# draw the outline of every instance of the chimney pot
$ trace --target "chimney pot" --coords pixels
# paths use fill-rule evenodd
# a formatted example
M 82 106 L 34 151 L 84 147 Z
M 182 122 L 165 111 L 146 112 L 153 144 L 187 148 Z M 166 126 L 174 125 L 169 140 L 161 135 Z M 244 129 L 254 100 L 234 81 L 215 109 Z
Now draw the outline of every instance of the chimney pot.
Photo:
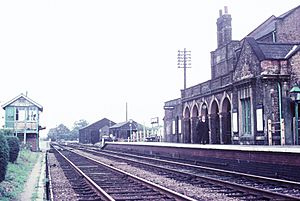
M 222 10 L 220 8 L 219 13 L 219 17 L 223 16 L 222 15 Z
M 224 6 L 224 10 L 225 14 L 228 14 L 228 7 L 226 6 Z

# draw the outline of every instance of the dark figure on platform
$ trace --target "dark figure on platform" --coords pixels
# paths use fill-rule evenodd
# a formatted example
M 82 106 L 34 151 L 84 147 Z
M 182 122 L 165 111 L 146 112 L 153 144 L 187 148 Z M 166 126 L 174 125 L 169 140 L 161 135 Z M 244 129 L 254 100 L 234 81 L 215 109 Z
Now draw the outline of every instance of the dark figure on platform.
M 208 143 L 209 139 L 209 130 L 207 122 L 205 122 L 205 116 L 202 116 L 198 123 L 196 128 L 196 132 L 200 139 L 200 143 L 203 144 L 204 144 Z

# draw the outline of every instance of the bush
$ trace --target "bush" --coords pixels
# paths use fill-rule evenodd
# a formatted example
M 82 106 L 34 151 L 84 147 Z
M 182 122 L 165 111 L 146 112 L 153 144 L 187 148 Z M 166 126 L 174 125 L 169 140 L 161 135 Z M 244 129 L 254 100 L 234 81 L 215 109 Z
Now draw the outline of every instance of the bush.
M 20 149 L 19 140 L 17 137 L 13 136 L 7 136 L 6 138 L 9 148 L 9 162 L 10 162 L 14 163 L 17 159 L 19 154 Z
M 7 168 L 9 157 L 9 149 L 6 138 L 1 134 L 0 135 L 0 182 L 2 182 L 5 178 L 5 176 Z

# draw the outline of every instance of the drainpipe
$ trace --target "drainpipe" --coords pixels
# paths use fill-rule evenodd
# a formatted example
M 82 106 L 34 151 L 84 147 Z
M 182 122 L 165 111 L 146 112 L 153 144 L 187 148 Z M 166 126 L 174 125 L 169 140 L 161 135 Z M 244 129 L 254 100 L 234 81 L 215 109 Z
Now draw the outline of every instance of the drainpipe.
M 276 43 L 276 31 L 273 31 L 272 34 L 272 42 L 275 43 Z
M 281 123 L 282 115 L 282 111 L 281 107 L 282 103 L 281 104 L 282 100 L 281 87 L 280 82 L 277 82 L 278 92 L 279 106 L 279 117 L 280 131 L 280 136 L 282 136 L 282 127 Z

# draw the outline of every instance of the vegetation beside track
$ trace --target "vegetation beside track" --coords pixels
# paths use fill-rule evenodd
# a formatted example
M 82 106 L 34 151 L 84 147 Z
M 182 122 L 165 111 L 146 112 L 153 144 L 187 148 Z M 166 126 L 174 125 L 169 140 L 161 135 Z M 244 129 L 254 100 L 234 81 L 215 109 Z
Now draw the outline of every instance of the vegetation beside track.
M 16 200 L 20 194 L 21 193 L 23 192 L 24 186 L 33 167 L 37 160 L 40 153 L 38 152 L 32 152 L 26 149 L 21 149 L 17 161 L 14 163 L 9 163 L 7 167 L 7 172 L 4 181 L 0 183 L 0 200 L 3 201 Z

